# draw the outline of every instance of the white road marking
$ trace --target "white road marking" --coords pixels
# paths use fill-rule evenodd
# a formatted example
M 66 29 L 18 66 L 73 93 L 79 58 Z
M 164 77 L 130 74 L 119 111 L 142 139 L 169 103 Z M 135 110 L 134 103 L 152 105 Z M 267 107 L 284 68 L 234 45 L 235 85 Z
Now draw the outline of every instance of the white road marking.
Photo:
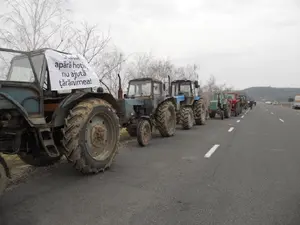
M 275 115 L 273 114 L 275 113 L 271 112 L 272 115 Z
M 241 122 L 239 121 L 241 120 L 237 120 L 237 123 Z
M 244 115 L 242 116 L 240 117 L 243 118 L 244 118 L 245 115 Z
M 228 132 L 232 132 L 234 129 L 234 127 L 230 127 L 228 131 Z
M 278 119 L 282 122 L 284 122 L 284 120 L 280 118 Z
M 220 145 L 219 144 L 215 144 L 205 155 L 204 157 L 206 158 L 210 158 L 211 156 L 217 149 Z

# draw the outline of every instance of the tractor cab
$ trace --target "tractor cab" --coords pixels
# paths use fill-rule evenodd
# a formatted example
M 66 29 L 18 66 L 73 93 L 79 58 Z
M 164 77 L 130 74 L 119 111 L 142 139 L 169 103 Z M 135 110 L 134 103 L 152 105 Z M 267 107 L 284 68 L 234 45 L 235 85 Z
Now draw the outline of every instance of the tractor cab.
M 198 88 L 200 87 L 198 83 L 198 81 L 184 80 L 175 80 L 171 82 L 170 95 L 175 97 L 177 102 L 177 104 L 183 104 L 192 105 L 195 100 L 199 100 L 200 98 L 198 95 Z
M 134 79 L 129 81 L 126 97 L 128 98 L 135 99 L 146 99 L 148 98 L 153 99 L 158 98 L 162 96 L 165 89 L 165 85 L 160 81 L 155 79 L 149 78 L 141 78 L 137 79 Z

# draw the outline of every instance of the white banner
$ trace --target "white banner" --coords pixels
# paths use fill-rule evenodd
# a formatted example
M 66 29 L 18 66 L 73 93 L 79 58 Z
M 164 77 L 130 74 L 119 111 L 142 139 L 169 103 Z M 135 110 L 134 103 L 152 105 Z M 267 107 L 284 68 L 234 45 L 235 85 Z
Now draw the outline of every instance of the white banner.
M 46 50 L 45 53 L 50 75 L 51 90 L 56 91 L 67 90 L 88 88 L 99 87 L 100 83 L 98 76 L 90 66 L 87 61 L 83 56 L 77 54 L 75 55 L 70 55 L 57 52 L 53 50 Z

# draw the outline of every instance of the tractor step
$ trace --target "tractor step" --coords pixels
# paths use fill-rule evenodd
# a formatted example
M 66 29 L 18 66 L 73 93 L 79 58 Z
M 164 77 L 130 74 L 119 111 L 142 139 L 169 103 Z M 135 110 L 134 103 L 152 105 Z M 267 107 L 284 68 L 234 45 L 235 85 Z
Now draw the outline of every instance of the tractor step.
M 52 133 L 50 128 L 41 128 L 39 129 L 38 130 L 38 134 L 42 145 L 47 153 L 50 157 L 57 157 L 61 154 L 60 153 L 56 146 L 54 142 Z

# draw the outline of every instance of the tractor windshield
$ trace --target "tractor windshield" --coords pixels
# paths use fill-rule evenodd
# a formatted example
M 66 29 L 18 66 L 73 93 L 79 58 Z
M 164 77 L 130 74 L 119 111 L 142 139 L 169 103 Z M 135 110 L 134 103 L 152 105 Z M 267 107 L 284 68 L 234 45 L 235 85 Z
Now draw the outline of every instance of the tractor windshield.
M 24 55 L 14 57 L 11 62 L 10 68 L 8 74 L 6 78 L 6 80 L 10 81 L 27 82 L 34 82 L 35 80 L 34 73 L 32 68 L 28 57 Z M 35 68 L 34 68 L 38 76 L 38 79 L 40 79 L 40 75 L 42 71 L 42 69 L 43 59 L 44 59 L 43 55 L 32 56 L 32 61 Z
M 136 96 L 134 97 L 143 96 L 150 96 L 151 94 L 151 86 L 152 82 L 150 81 L 131 81 L 129 84 L 128 92 L 128 96 Z
M 227 97 L 230 99 L 235 99 L 235 94 L 231 93 L 226 95 L 228 96 Z
M 174 82 L 176 83 L 172 83 L 172 95 L 181 95 L 190 96 L 191 94 L 191 83 L 189 82 L 180 82 L 182 83 Z

